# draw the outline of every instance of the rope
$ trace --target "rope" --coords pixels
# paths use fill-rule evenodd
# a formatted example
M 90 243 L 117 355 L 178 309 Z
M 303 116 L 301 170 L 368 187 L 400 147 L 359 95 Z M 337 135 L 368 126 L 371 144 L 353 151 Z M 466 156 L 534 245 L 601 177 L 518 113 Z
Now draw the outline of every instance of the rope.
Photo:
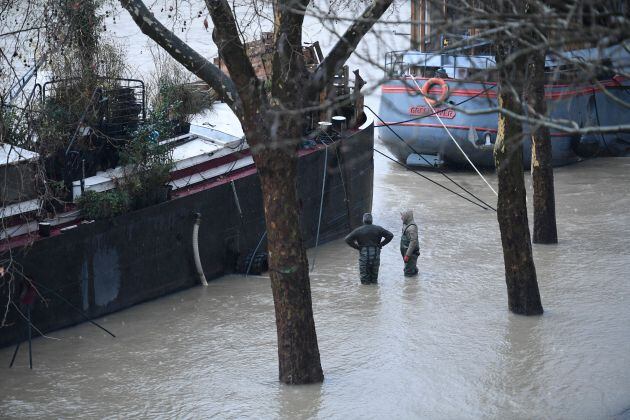
M 481 204 L 477 203 L 462 195 L 435 181 L 416 171 L 407 165 L 402 163 L 395 159 L 391 157 L 376 149 L 372 149 L 377 153 L 399 165 L 404 167 L 414 173 L 430 182 L 450 192 L 461 198 L 485 210 L 491 209 L 496 212 L 496 209 L 490 206 L 486 207 L 482 206 Z
M 427 164 L 431 165 L 432 164 L 410 145 L 394 130 L 389 126 L 392 125 L 386 122 L 367 105 L 364 105 L 374 116 L 380 120 L 382 124 L 386 127 L 402 142 L 411 150 L 425 160 Z M 488 204 L 450 177 L 442 170 L 438 169 L 438 172 L 452 183 L 478 201 L 483 204 L 482 208 L 486 209 L 486 207 L 496 211 L 492 206 Z M 453 192 L 453 191 L 437 182 L 429 178 L 419 174 L 421 176 L 441 187 L 449 191 Z M 408 165 L 402 164 L 401 165 L 409 169 Z M 397 164 L 401 162 L 396 161 Z M 458 196 L 460 194 L 454 193 Z M 477 205 L 479 204 L 472 202 Z M 416 171 L 412 171 L 416 173 Z
M 349 201 L 343 173 L 342 162 L 342 158 L 339 151 L 339 146 L 334 150 L 336 151 L 337 161 L 339 171 L 343 189 L 344 193 L 344 198 L 346 206 L 347 218 L 348 229 L 352 228 L 350 222 L 351 217 L 350 212 Z
M 31 280 L 33 283 L 58 297 L 61 300 L 65 303 L 84 317 L 86 321 L 87 321 L 93 325 L 104 331 L 111 336 L 115 338 L 116 336 L 111 332 L 104 327 L 99 324 L 91 319 L 86 313 L 74 305 L 65 298 L 60 294 L 53 290 L 34 280 Z
M 233 180 L 230 182 L 234 197 L 236 206 L 237 206 L 237 210 L 239 214 L 239 216 L 242 222 L 243 216 L 242 210 L 240 204 L 240 203 L 235 186 L 235 184 Z
M 313 260 L 311 268 L 311 272 L 314 269 L 317 252 L 317 249 L 319 240 L 321 221 L 322 215 L 324 194 L 325 190 L 327 169 L 328 151 L 328 147 L 326 144 L 325 151 L 325 155 L 323 175 L 320 203 L 317 232 L 316 237 L 315 248 L 313 254 Z
M 267 231 L 265 230 L 253 252 L 249 262 L 248 265 L 245 275 L 246 278 L 249 273 L 250 269 L 257 251 L 266 235 L 267 235 Z
M 477 173 L 493 192 L 497 197 L 498 194 L 481 173 L 473 163 L 455 139 L 448 128 L 446 126 L 441 118 L 438 113 L 435 113 L 435 116 L 446 131 L 449 136 L 454 143 L 469 163 Z M 420 89 L 420 87 L 413 75 L 409 75 L 418 89 Z M 432 104 L 428 101 L 426 101 L 429 106 L 433 112 L 436 112 Z

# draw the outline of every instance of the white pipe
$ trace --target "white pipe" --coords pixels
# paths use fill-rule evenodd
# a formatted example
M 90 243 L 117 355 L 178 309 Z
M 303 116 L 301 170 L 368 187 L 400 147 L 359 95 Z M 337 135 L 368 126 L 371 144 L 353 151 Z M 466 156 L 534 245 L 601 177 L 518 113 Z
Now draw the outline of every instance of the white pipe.
M 193 251 L 196 269 L 201 283 L 204 286 L 208 286 L 203 269 L 200 258 L 199 250 L 198 239 L 199 228 L 201 220 L 201 214 L 197 212 L 196 217 L 193 229 L 192 239 Z

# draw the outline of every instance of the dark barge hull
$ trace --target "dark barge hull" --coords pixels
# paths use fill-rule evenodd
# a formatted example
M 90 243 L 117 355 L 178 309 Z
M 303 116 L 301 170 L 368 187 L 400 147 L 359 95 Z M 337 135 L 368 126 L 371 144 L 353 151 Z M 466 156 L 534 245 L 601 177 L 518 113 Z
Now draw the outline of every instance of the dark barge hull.
M 46 303 L 39 299 L 32 308 L 32 324 L 44 333 L 83 322 L 85 318 L 56 295 L 60 295 L 93 319 L 151 299 L 199 284 L 192 249 L 192 235 L 195 212 L 202 215 L 199 237 L 199 250 L 206 278 L 211 279 L 233 272 L 237 258 L 252 252 L 265 231 L 260 184 L 255 168 L 249 167 L 231 173 L 226 177 L 180 192 L 172 200 L 108 220 L 79 225 L 74 229 L 4 252 L 3 259 L 12 258 L 27 276 L 42 286 L 38 288 Z M 319 239 L 320 244 L 339 238 L 361 223 L 362 213 L 371 211 L 373 184 L 373 124 L 328 146 L 327 157 L 325 147 L 300 152 L 298 190 L 301 203 L 301 227 L 306 246 L 313 247 L 316 241 L 324 166 L 327 161 L 326 182 Z M 13 307 L 8 320 L 12 324 L 0 329 L 0 348 L 25 339 L 25 324 Z M 238 214 L 237 197 L 242 213 Z

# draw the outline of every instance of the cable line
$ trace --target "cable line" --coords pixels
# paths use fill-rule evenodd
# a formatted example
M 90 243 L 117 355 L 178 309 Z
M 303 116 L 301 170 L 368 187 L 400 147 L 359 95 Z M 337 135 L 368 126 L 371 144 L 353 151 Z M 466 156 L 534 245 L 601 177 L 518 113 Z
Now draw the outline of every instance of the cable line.
M 426 179 L 438 185 L 443 188 L 448 190 L 482 208 L 486 209 L 488 208 L 496 211 L 496 209 L 478 197 L 460 184 L 449 176 L 442 170 L 438 169 L 438 172 L 452 183 L 468 194 L 476 200 L 484 205 L 480 205 L 457 193 L 429 178 L 420 174 L 416 171 L 412 170 L 409 166 L 400 162 L 396 161 L 398 163 Z M 432 166 L 430 162 L 425 158 L 402 138 L 396 131 L 392 129 L 388 123 L 386 122 L 367 105 L 364 105 L 375 117 L 379 119 L 384 126 L 391 130 L 394 135 L 416 154 L 426 161 L 426 163 Z M 374 150 L 378 152 L 375 148 Z
M 405 164 L 402 163 L 380 151 L 374 148 L 373 150 L 388 159 L 418 175 L 430 182 L 446 190 L 483 209 L 486 210 L 489 208 L 495 211 L 497 210 L 490 206 L 486 207 L 478 203 L 473 201 L 468 198 L 449 188 L 414 170 Z
M 435 113 L 435 116 L 443 127 L 453 142 L 469 163 L 481 178 L 493 192 L 498 198 L 498 194 L 481 173 L 474 164 L 459 144 L 455 139 L 450 131 L 444 123 L 439 114 L 440 113 Z M 413 75 L 409 75 L 418 89 L 421 89 L 419 85 Z M 427 104 L 428 104 L 432 111 L 436 112 L 431 102 L 427 100 Z

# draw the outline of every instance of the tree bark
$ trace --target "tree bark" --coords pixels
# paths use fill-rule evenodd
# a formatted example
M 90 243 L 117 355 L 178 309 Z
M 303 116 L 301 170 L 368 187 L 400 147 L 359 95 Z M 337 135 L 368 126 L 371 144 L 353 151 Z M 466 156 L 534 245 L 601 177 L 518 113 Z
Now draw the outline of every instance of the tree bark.
M 309 0 L 274 0 L 275 38 L 271 95 L 267 92 L 263 83 L 258 79 L 246 54 L 230 4 L 227 0 L 205 0 L 214 25 L 213 38 L 226 64 L 230 77 L 225 76 L 219 69 L 193 50 L 159 22 L 140 0 L 119 0 L 142 30 L 179 62 L 211 86 L 224 98 L 241 122 L 256 164 L 261 184 L 268 238 L 270 275 L 276 315 L 280 381 L 291 384 L 321 382 L 323 377 L 313 315 L 307 257 L 300 233 L 296 185 L 297 167 L 297 148 L 304 123 L 304 105 L 316 98 L 352 53 L 361 39 L 394 0 L 374 0 L 349 28 L 314 74 L 307 74 L 303 61 L 301 36 L 304 14 Z
M 307 258 L 299 227 L 299 215 L 297 211 L 297 192 L 296 188 L 297 162 L 296 154 L 285 148 L 271 149 L 267 148 L 257 153 L 254 157 L 261 183 L 268 237 L 269 265 L 276 319 L 280 381 L 289 384 L 300 384 L 321 382 L 323 378 L 312 307 L 312 303 Z
M 555 209 L 554 181 L 552 161 L 552 149 L 549 128 L 543 125 L 532 126 L 532 145 L 531 168 L 533 187 L 533 210 L 534 220 L 533 243 L 552 244 L 558 242 Z M 544 71 L 546 50 L 542 49 L 531 54 L 529 66 L 529 76 L 527 92 L 527 98 L 530 106 L 534 113 L 542 117 L 546 117 L 547 111 L 545 99 L 545 78 Z
M 521 123 L 517 120 L 500 113 L 499 117 L 497 139 L 494 151 L 494 156 L 498 177 L 498 192 L 497 215 L 500 228 L 504 259 L 509 309 L 516 314 L 529 315 L 543 314 L 543 308 L 541 303 L 531 245 L 526 206 L 526 196 L 522 160 L 522 149 L 523 133 Z M 514 49 L 511 41 L 500 40 L 497 46 L 497 63 L 499 74 L 499 106 L 509 111 L 522 113 L 521 99 L 516 95 L 523 92 L 524 72 L 526 61 L 522 56 L 507 63 L 505 59 Z

